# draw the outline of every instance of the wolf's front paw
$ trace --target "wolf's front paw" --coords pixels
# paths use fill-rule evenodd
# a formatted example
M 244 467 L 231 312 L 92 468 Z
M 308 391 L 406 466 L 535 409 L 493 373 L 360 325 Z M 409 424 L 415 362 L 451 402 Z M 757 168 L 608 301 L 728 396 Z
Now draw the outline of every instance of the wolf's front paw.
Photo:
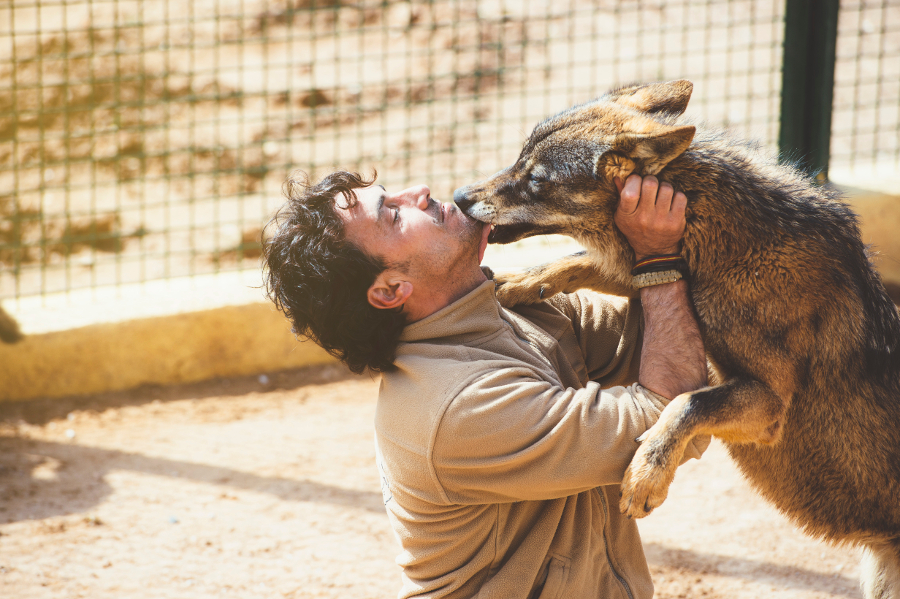
M 526 271 L 519 273 L 507 273 L 493 276 L 496 287 L 496 296 L 501 305 L 505 307 L 510 307 L 521 304 L 532 304 L 548 298 L 557 293 L 549 283 L 532 271 Z
M 630 517 L 640 518 L 648 515 L 666 499 L 669 486 L 673 480 L 680 459 L 664 449 L 672 444 L 664 442 L 662 429 L 655 425 L 640 437 L 641 444 L 625 473 L 621 488 L 620 512 Z

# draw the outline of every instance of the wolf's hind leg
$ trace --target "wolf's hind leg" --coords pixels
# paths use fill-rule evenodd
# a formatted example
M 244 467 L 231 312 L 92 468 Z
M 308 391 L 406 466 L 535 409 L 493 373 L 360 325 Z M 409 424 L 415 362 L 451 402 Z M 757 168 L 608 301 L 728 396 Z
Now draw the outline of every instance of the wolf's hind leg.
M 861 581 L 865 599 L 900 599 L 900 541 L 896 540 L 890 543 L 869 545 L 865 550 L 861 566 Z
M 495 275 L 494 280 L 497 285 L 497 299 L 505 308 L 521 304 L 531 304 L 548 298 L 558 293 L 569 293 L 586 288 L 609 294 L 631 297 L 636 296 L 636 290 L 629 285 L 624 285 L 598 270 L 595 264 L 586 252 L 579 252 L 556 261 L 527 269 L 523 272 Z
M 662 504 L 689 442 L 698 435 L 714 435 L 729 441 L 742 442 L 772 443 L 778 440 L 788 403 L 772 389 L 763 383 L 750 379 L 732 379 L 723 385 L 683 394 L 673 399 L 662 412 L 658 421 L 639 438 L 641 444 L 625 473 L 622 485 L 621 512 L 632 517 L 643 517 Z

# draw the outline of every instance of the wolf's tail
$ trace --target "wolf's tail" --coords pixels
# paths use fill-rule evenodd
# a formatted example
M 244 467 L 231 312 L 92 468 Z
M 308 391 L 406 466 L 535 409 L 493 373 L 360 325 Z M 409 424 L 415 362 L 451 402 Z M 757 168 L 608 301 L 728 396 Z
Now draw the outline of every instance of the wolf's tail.
M 896 539 L 888 543 L 868 545 L 865 550 L 861 566 L 861 579 L 863 592 L 865 599 L 900 599 L 900 540 Z

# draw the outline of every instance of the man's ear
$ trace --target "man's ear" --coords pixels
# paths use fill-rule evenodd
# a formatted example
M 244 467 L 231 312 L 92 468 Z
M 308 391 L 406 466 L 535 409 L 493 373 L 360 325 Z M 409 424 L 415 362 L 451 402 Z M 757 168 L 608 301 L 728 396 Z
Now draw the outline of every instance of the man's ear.
M 679 116 L 685 111 L 691 96 L 694 84 L 687 80 L 676 80 L 667 82 L 653 83 L 645 85 L 625 87 L 611 92 L 612 100 L 617 104 L 652 114 L 664 112 Z
M 412 283 L 399 276 L 396 271 L 389 270 L 385 270 L 377 276 L 375 280 L 369 288 L 367 292 L 367 298 L 369 303 L 374 307 L 380 309 L 394 309 L 403 306 L 406 301 L 412 293 L 413 287 Z
M 634 171 L 643 176 L 657 174 L 668 164 L 688 149 L 696 131 L 695 126 L 670 126 L 653 122 L 649 127 L 641 127 L 645 132 L 625 132 L 615 136 L 608 150 L 595 158 L 594 175 L 598 178 L 606 178 L 611 180 L 617 177 L 624 179 Z

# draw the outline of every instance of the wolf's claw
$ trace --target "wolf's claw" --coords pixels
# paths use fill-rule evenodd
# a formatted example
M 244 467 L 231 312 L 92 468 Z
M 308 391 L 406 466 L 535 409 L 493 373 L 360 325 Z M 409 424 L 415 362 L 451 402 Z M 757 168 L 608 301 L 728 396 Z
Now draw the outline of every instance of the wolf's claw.
M 659 437 L 665 434 L 661 428 L 654 426 L 638 438 L 641 444 L 625 473 L 621 489 L 620 510 L 623 514 L 636 518 L 645 517 L 664 502 L 667 496 L 668 488 L 674 478 L 674 473 L 679 461 L 660 449 L 666 446 Z
M 532 272 L 527 271 L 520 273 L 505 273 L 494 276 L 497 300 L 505 307 L 510 307 L 521 304 L 531 304 L 537 302 L 554 294 L 550 286 L 543 282 L 541 277 Z

